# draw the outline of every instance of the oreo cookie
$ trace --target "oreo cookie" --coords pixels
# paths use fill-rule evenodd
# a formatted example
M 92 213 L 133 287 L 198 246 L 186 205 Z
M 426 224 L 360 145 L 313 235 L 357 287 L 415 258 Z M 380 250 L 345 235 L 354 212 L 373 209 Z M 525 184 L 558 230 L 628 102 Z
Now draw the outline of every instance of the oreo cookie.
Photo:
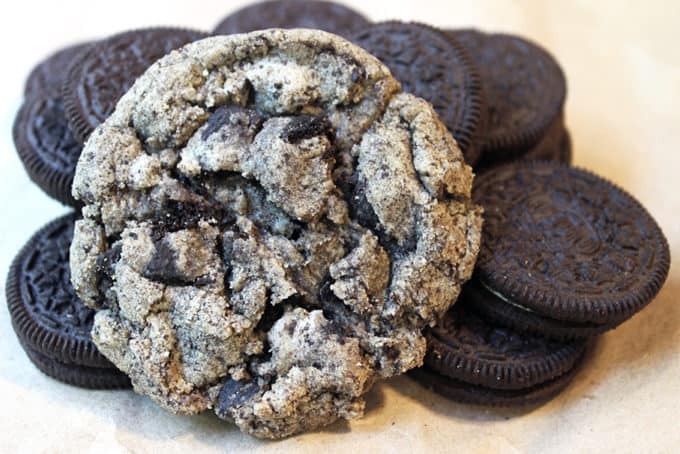
M 587 171 L 555 162 L 518 162 L 497 167 L 478 176 L 473 187 L 473 200 L 485 208 L 485 221 L 475 277 L 487 290 L 512 307 L 512 312 L 493 309 L 489 301 L 499 304 L 497 299 L 479 298 L 477 306 L 498 320 L 514 327 L 556 338 L 581 337 L 614 328 L 647 305 L 659 291 L 669 273 L 670 255 L 667 240 L 650 214 L 629 194 L 605 180 Z M 569 329 L 557 330 L 553 327 L 565 325 Z
M 538 144 L 522 155 L 519 159 L 530 160 L 558 161 L 568 164 L 572 162 L 572 153 L 571 138 L 569 133 L 564 124 L 561 116 L 558 121 L 552 126 Z
M 224 18 L 214 29 L 213 34 L 222 35 L 247 32 L 270 28 L 304 28 L 319 29 L 346 37 L 352 30 L 364 28 L 369 25 L 369 21 L 358 12 L 346 6 L 337 3 L 322 1 L 296 0 L 284 0 L 282 1 L 268 1 L 255 3 L 242 8 Z
M 486 165 L 504 162 L 525 154 L 539 143 L 553 124 L 559 121 L 566 97 L 566 79 L 561 68 L 554 58 L 544 49 L 536 44 L 517 36 L 502 34 L 488 34 L 473 30 L 454 30 L 448 34 L 463 44 L 477 65 L 481 75 L 488 102 L 488 127 L 483 148 L 484 161 Z
M 585 341 L 560 342 L 546 339 L 542 337 L 522 334 L 495 325 L 478 316 L 467 308 L 467 298 L 464 292 L 459 301 L 445 315 L 439 325 L 427 332 L 428 348 L 423 369 L 412 372 L 412 376 L 443 395 L 462 402 L 489 405 L 512 405 L 533 403 L 551 398 L 570 381 L 586 350 Z
M 442 32 L 426 25 L 412 23 L 385 22 L 375 24 L 357 31 L 349 38 L 382 61 L 402 84 L 403 89 L 430 102 L 458 143 L 468 164 L 475 165 L 480 157 L 481 146 L 485 131 L 486 104 L 481 81 L 477 70 L 462 45 Z
M 207 34 L 197 31 L 178 28 L 164 28 L 159 27 L 131 31 L 118 34 L 97 43 L 73 62 L 68 69 L 68 74 L 62 88 L 65 111 L 71 128 L 77 140 L 84 142 L 92 131 L 112 113 L 120 97 L 130 88 L 137 78 L 154 62 L 171 51 L 191 42 L 204 38 Z
M 95 312 L 83 304 L 75 294 L 70 282 L 69 251 L 76 214 L 69 214 L 49 223 L 33 235 L 15 258 L 9 270 L 6 287 L 6 296 L 13 327 L 21 343 L 32 362 L 44 373 L 66 383 L 89 388 L 121 388 L 130 386 L 128 378 L 99 353 L 91 339 L 90 334 Z
M 573 156 L 572 153 L 571 138 L 569 132 L 565 126 L 562 115 L 561 115 L 548 130 L 538 144 L 523 153 L 512 158 L 508 158 L 507 161 L 522 160 L 531 160 L 556 161 L 571 164 Z M 476 171 L 481 172 L 488 168 L 499 164 L 498 160 L 481 158 L 483 159 L 476 166 Z
M 571 322 L 549 318 L 516 305 L 506 299 L 477 280 L 473 280 L 467 283 L 464 290 L 465 296 L 465 303 L 468 308 L 500 326 L 507 326 L 519 332 L 542 336 L 561 341 L 587 338 L 599 335 L 609 330 L 610 326 L 606 324 L 579 322 Z M 623 322 L 626 318 L 623 318 L 617 322 Z
M 82 142 L 75 139 L 68 125 L 61 96 L 61 88 L 66 75 L 66 68 L 71 61 L 90 47 L 89 42 L 65 48 L 53 54 L 35 67 L 29 75 L 24 92 L 25 100 L 15 119 L 13 127 L 13 139 L 19 156 L 31 180 L 50 196 L 67 205 L 75 207 L 79 205 L 73 198 L 70 191 L 76 164 L 82 150 Z
M 78 207 L 79 203 L 71 196 L 71 188 L 77 162 L 83 147 L 82 143 L 76 140 L 69 128 L 64 112 L 63 104 L 60 97 L 41 93 L 30 97 L 25 101 L 16 117 L 13 128 L 13 139 L 19 156 L 31 180 L 50 196 L 67 205 Z
M 27 79 L 24 90 L 24 97 L 30 97 L 47 93 L 53 96 L 60 93 L 64 78 L 66 69 L 77 56 L 89 47 L 92 43 L 81 43 L 63 48 L 53 53 L 33 68 Z
M 581 364 L 580 362 L 572 370 L 552 380 L 530 388 L 518 390 L 500 390 L 473 385 L 441 375 L 425 367 L 410 371 L 409 375 L 427 388 L 443 396 L 455 401 L 466 404 L 499 407 L 510 407 L 529 406 L 544 403 L 554 398 L 569 385 L 578 371 Z

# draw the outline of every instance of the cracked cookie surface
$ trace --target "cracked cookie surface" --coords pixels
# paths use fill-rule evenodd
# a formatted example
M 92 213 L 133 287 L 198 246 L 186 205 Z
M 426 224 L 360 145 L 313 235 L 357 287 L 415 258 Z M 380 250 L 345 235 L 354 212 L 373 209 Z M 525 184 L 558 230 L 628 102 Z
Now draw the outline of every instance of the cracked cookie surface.
M 422 329 L 435 323 L 457 298 L 461 284 L 471 276 L 478 250 L 481 230 L 481 210 L 469 201 L 473 175 L 455 142 L 428 103 L 404 92 L 380 61 L 335 35 L 309 30 L 267 30 L 248 34 L 207 38 L 172 52 L 151 66 L 120 101 L 114 113 L 90 136 L 78 164 L 72 193 L 84 203 L 84 219 L 77 223 L 70 254 L 73 286 L 85 303 L 97 309 L 92 336 L 100 351 L 129 376 L 136 390 L 172 412 L 191 415 L 210 408 L 245 432 L 263 438 L 279 438 L 363 415 L 363 396 L 376 380 L 402 373 L 421 364 L 426 350 Z

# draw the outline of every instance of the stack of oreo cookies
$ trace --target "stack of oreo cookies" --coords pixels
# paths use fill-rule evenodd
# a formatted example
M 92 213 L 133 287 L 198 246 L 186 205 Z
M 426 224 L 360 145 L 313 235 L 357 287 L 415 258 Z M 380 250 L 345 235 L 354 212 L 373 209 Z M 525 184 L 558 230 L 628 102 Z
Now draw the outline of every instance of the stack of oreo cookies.
M 538 161 L 516 161 L 489 169 L 476 178 L 473 190 L 473 200 L 485 209 L 482 243 L 473 279 L 466 284 L 458 300 L 439 325 L 428 332 L 428 351 L 423 368 L 412 372 L 412 376 L 439 393 L 464 402 L 497 405 L 533 404 L 547 400 L 566 386 L 582 361 L 584 351 L 596 336 L 619 326 L 651 302 L 662 286 L 669 272 L 670 258 L 667 241 L 653 218 L 633 197 L 609 182 L 587 171 L 558 162 Z
M 342 35 L 383 60 L 406 90 L 430 102 L 457 141 L 468 163 L 478 171 L 473 198 L 486 209 L 483 242 L 475 276 L 438 326 L 427 333 L 429 345 L 424 367 L 410 374 L 441 394 L 460 401 L 488 405 L 513 405 L 542 402 L 564 389 L 578 369 L 593 338 L 625 321 L 652 300 L 667 276 L 670 258 L 665 237 L 649 214 L 629 195 L 599 177 L 568 165 L 572 158 L 570 135 L 563 120 L 567 81 L 558 63 L 541 46 L 516 36 L 468 30 L 440 30 L 424 24 L 393 22 L 372 23 L 358 12 L 336 3 L 291 0 L 259 2 L 236 11 L 219 23 L 212 34 L 240 33 L 265 28 L 316 28 Z M 72 46 L 56 53 L 37 66 L 26 83 L 24 104 L 17 115 L 13 131 L 16 148 L 31 179 L 50 196 L 75 208 L 76 212 L 55 220 L 36 233 L 16 257 L 7 280 L 7 298 L 15 331 L 28 355 L 40 370 L 66 383 L 93 388 L 129 387 L 129 380 L 97 352 L 88 334 L 94 313 L 77 299 L 69 281 L 68 250 L 78 206 L 70 191 L 78 156 L 88 135 L 114 110 L 116 102 L 151 63 L 173 49 L 207 34 L 178 28 L 151 28 L 122 33 L 100 41 Z
M 118 100 L 151 63 L 172 50 L 192 41 L 206 37 L 205 33 L 175 28 L 151 28 L 122 33 L 97 42 L 78 44 L 58 51 L 36 66 L 29 76 L 24 90 L 24 102 L 15 120 L 13 131 L 15 146 L 29 176 L 46 194 L 77 210 L 50 223 L 33 235 L 16 257 L 9 271 L 6 289 L 7 300 L 14 329 L 29 358 L 42 372 L 65 383 L 88 388 L 121 388 L 130 386 L 129 379 L 97 351 L 90 337 L 94 311 L 83 304 L 75 294 L 70 282 L 69 248 L 79 204 L 72 198 L 71 189 L 76 165 L 85 141 L 94 128 L 113 111 Z

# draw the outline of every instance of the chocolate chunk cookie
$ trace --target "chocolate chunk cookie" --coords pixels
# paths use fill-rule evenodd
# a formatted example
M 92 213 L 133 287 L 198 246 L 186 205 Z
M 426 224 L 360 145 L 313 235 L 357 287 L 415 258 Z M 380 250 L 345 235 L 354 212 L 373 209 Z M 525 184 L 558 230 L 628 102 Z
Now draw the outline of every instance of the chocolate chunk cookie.
M 500 163 L 524 154 L 539 143 L 546 133 L 562 114 L 566 93 L 566 79 L 559 65 L 548 52 L 536 44 L 517 36 L 502 34 L 488 34 L 473 30 L 454 30 L 448 34 L 464 45 L 479 69 L 488 101 L 488 128 L 483 149 L 483 158 L 487 165 Z
M 441 317 L 473 270 L 481 232 L 481 212 L 470 200 L 472 173 L 457 145 L 427 101 L 402 92 L 387 68 L 368 53 L 335 35 L 316 30 L 272 30 L 202 39 L 166 56 L 147 70 L 121 99 L 112 115 L 91 134 L 75 173 L 74 195 L 85 203 L 84 220 L 77 222 L 71 252 L 72 282 L 82 301 L 98 310 L 92 333 L 97 348 L 130 376 L 136 389 L 173 413 L 192 414 L 211 408 L 244 431 L 262 438 L 279 438 L 363 414 L 365 392 L 379 379 L 394 376 L 421 364 L 426 349 L 422 329 Z M 377 224 L 367 227 L 357 220 L 357 184 Z
M 112 113 L 120 97 L 129 89 L 136 79 L 154 62 L 169 52 L 190 42 L 204 38 L 208 35 L 198 31 L 175 28 L 162 28 L 158 27 L 131 31 L 118 34 L 97 43 L 73 62 L 68 69 L 68 75 L 63 85 L 62 90 L 66 114 L 71 128 L 77 140 L 83 142 L 95 128 Z
M 517 162 L 498 167 L 481 175 L 476 181 L 473 199 L 485 208 L 485 225 L 476 274 L 482 284 L 505 302 L 534 315 L 570 323 L 591 330 L 595 324 L 611 329 L 628 319 L 652 300 L 667 277 L 670 259 L 667 241 L 655 221 L 639 203 L 623 190 L 588 172 L 553 162 Z M 554 335 L 546 324 L 543 335 Z M 480 298 L 480 305 L 489 299 Z M 494 311 L 498 319 L 502 312 Z
M 34 234 L 13 261 L 7 279 L 6 294 L 13 327 L 21 343 L 32 362 L 43 372 L 65 383 L 88 388 L 118 388 L 130 386 L 129 379 L 100 354 L 91 339 L 90 332 L 95 314 L 94 310 L 83 305 L 75 294 L 70 282 L 69 251 L 76 214 L 70 214 L 53 221 Z
M 258 2 L 244 7 L 229 15 L 214 28 L 213 35 L 223 35 L 248 32 L 270 28 L 302 28 L 319 29 L 346 37 L 353 29 L 360 29 L 368 26 L 369 22 L 365 17 L 358 12 L 341 4 L 323 1 L 299 0 L 283 0 Z
M 15 119 L 13 127 L 13 138 L 19 156 L 31 180 L 50 196 L 63 203 L 74 207 L 78 206 L 70 191 L 76 164 L 82 148 L 82 143 L 75 139 L 68 125 L 61 96 L 61 87 L 66 75 L 66 66 L 80 54 L 88 49 L 90 44 L 86 43 L 69 47 L 56 52 L 36 66 L 30 74 L 25 87 L 25 100 Z
M 482 143 L 486 128 L 486 102 L 477 70 L 464 49 L 458 42 L 440 31 L 428 26 L 414 23 L 384 22 L 359 29 L 351 35 L 351 40 L 380 59 L 401 83 L 404 90 L 423 98 L 432 104 L 440 117 L 455 138 L 463 152 L 467 163 L 474 166 L 480 157 Z

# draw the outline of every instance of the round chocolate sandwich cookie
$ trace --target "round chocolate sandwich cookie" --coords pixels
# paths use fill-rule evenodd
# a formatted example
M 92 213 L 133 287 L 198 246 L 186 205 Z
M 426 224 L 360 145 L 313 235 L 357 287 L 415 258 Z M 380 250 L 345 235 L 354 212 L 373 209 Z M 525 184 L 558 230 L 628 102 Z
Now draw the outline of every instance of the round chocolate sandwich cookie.
M 59 50 L 52 54 L 35 66 L 29 75 L 26 82 L 24 92 L 24 97 L 29 97 L 46 93 L 53 95 L 60 93 L 66 71 L 66 69 L 71 63 L 80 53 L 84 51 L 92 44 L 88 42 L 73 45 Z
M 117 388 L 130 384 L 126 376 L 116 368 L 97 350 L 90 336 L 95 311 L 85 306 L 75 294 L 70 281 L 69 252 L 76 214 L 69 214 L 51 222 L 33 235 L 15 258 L 9 270 L 6 287 L 7 302 L 15 332 L 31 359 L 43 372 L 66 383 L 93 388 Z
M 323 1 L 296 0 L 258 2 L 244 7 L 229 15 L 214 28 L 213 35 L 223 35 L 241 33 L 270 28 L 300 28 L 319 29 L 346 37 L 352 30 L 364 28 L 369 25 L 369 21 L 357 11 L 341 4 Z
M 611 329 L 611 325 L 621 323 L 626 320 L 625 316 L 621 320 L 612 319 L 611 324 L 606 324 L 587 322 L 572 322 L 550 318 L 507 301 L 503 296 L 488 288 L 482 283 L 474 279 L 465 286 L 462 298 L 466 307 L 501 326 L 506 326 L 519 332 L 542 336 L 560 341 L 588 338 L 601 334 Z
M 562 121 L 555 126 L 551 126 L 550 130 L 546 134 L 538 144 L 517 159 L 528 160 L 559 161 L 567 164 L 571 164 L 572 155 L 570 134 L 564 126 Z
M 475 168 L 479 172 L 483 172 L 488 168 L 497 165 L 516 160 L 530 160 L 557 161 L 570 164 L 572 160 L 572 154 L 570 134 L 564 124 L 563 117 L 561 114 L 557 121 L 553 123 L 538 144 L 520 155 L 514 156 L 503 162 L 496 160 L 482 158 Z
M 42 372 L 48 376 L 67 384 L 83 388 L 92 389 L 126 389 L 131 387 L 130 379 L 124 374 L 116 369 L 110 368 L 89 367 L 73 363 L 68 363 L 62 362 L 29 347 L 20 339 L 20 343 L 24 349 L 30 361 Z
M 79 205 L 72 197 L 70 189 L 77 161 L 83 145 L 75 139 L 68 125 L 61 97 L 61 90 L 66 74 L 66 68 L 72 60 L 88 49 L 91 43 L 83 43 L 59 50 L 37 65 L 29 75 L 24 92 L 25 100 L 16 117 L 13 128 L 13 138 L 19 156 L 30 178 L 34 182 L 50 196 L 63 203 L 75 207 Z
M 474 30 L 456 30 L 448 33 L 466 47 L 477 66 L 481 75 L 488 102 L 488 128 L 486 132 L 483 152 L 485 161 L 503 161 L 522 154 L 537 144 L 552 125 L 561 115 L 566 96 L 566 79 L 559 65 L 547 51 L 536 44 L 517 36 L 501 34 L 487 34 Z
M 427 332 L 428 348 L 424 363 L 426 367 L 443 375 L 466 383 L 496 389 L 511 390 L 526 389 L 550 381 L 572 369 L 577 361 L 583 354 L 585 347 L 585 341 L 560 342 L 537 336 L 516 333 L 512 330 L 500 327 L 481 318 L 461 303 L 467 299 L 464 292 L 459 300 L 446 314 L 436 327 Z
M 514 407 L 535 405 L 547 402 L 555 397 L 569 385 L 580 368 L 583 359 L 581 356 L 575 366 L 564 374 L 546 382 L 525 389 L 495 389 L 471 384 L 442 375 L 425 367 L 412 370 L 409 375 L 427 388 L 443 396 L 460 403 L 498 407 Z
M 668 274 L 670 258 L 667 242 L 660 228 L 649 214 L 633 197 L 609 182 L 587 171 L 555 162 L 519 161 L 497 167 L 480 175 L 475 181 L 473 199 L 485 207 L 485 220 L 482 245 L 476 267 L 476 277 L 489 289 L 508 303 L 545 317 L 570 322 L 605 325 L 611 329 L 629 318 L 651 301 L 660 289 Z
M 75 207 L 80 205 L 71 194 L 71 187 L 77 162 L 82 150 L 82 143 L 76 140 L 68 125 L 64 112 L 64 106 L 58 93 L 38 92 L 27 98 L 18 113 L 13 126 L 13 138 L 19 156 L 31 180 L 50 196 L 63 203 Z
M 351 40 L 381 60 L 390 70 L 396 79 L 400 81 L 404 90 L 425 99 L 433 105 L 438 114 L 458 143 L 468 164 L 475 165 L 480 155 L 482 138 L 485 130 L 486 106 L 480 78 L 474 65 L 463 47 L 444 33 L 428 26 L 414 23 L 382 22 L 363 28 L 352 34 Z
M 198 31 L 175 28 L 164 28 L 161 27 L 135 30 L 118 34 L 97 43 L 73 61 L 68 70 L 68 74 L 62 88 L 62 92 L 67 118 L 77 140 L 84 141 L 94 129 L 112 113 L 119 99 L 148 67 L 162 56 L 190 42 L 204 38 L 208 35 Z

